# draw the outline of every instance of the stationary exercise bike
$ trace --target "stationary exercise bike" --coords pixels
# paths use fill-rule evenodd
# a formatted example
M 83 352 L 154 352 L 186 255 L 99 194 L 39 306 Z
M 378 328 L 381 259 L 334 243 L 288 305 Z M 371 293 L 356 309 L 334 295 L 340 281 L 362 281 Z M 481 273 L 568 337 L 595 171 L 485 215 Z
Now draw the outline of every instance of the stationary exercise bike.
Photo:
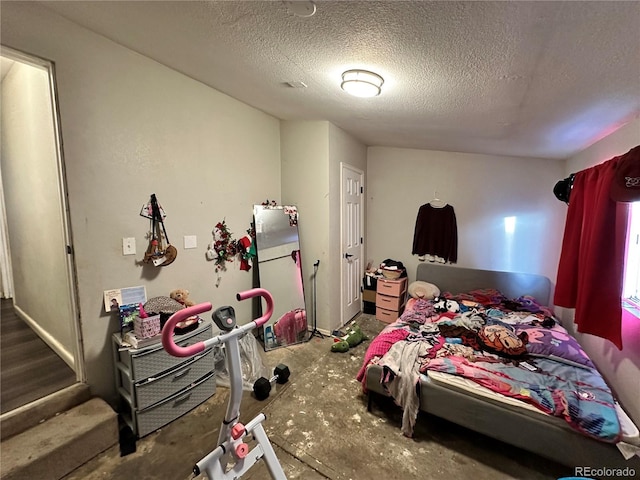
M 227 306 L 219 308 L 212 315 L 214 321 L 223 333 L 217 336 L 186 347 L 177 346 L 174 341 L 174 329 L 176 324 L 189 318 L 212 309 L 211 303 L 203 303 L 180 310 L 171 316 L 164 326 L 162 332 L 162 343 L 166 351 L 173 356 L 182 357 L 193 356 L 214 345 L 224 344 L 230 379 L 230 397 L 225 416 L 220 429 L 218 440 L 218 446 L 197 463 L 192 471 L 196 476 L 204 472 L 210 480 L 222 480 L 238 478 L 251 468 L 259 459 L 263 457 L 273 480 L 286 480 L 284 472 L 262 425 L 266 417 L 262 412 L 245 425 L 239 422 L 239 409 L 242 397 L 242 375 L 239 339 L 246 332 L 263 325 L 269 320 L 273 311 L 273 300 L 271 294 L 264 289 L 256 288 L 236 294 L 238 301 L 258 296 L 264 297 L 267 305 L 266 313 L 257 319 L 245 325 L 237 327 L 234 308 Z M 253 449 L 249 450 L 249 446 L 242 440 L 250 433 L 257 442 Z M 235 465 L 227 471 L 230 459 L 235 460 Z

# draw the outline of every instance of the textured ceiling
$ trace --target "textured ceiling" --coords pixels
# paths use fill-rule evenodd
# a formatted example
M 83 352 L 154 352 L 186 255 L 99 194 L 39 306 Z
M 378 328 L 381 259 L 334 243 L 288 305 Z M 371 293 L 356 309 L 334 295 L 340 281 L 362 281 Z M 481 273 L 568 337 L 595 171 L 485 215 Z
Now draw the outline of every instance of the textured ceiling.
M 317 11 L 312 17 L 296 16 L 286 1 L 55 1 L 42 5 L 100 34 L 280 119 L 329 120 L 365 144 L 464 152 L 563 159 L 578 152 L 640 115 L 640 2 L 492 2 L 316 1 Z M 370 99 L 352 98 L 340 89 L 341 72 L 351 68 L 365 68 L 381 74 L 385 80 L 381 96 Z M 291 88 L 286 82 L 304 82 L 308 88 Z

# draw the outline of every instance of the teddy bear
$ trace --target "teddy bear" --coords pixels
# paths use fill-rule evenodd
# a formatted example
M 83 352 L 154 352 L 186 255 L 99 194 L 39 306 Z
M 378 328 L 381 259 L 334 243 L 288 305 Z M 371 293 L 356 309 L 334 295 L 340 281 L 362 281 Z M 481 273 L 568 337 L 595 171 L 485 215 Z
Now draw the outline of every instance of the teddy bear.
M 170 292 L 170 298 L 178 302 L 186 307 L 189 307 L 195 305 L 195 303 L 189 299 L 189 291 L 184 289 L 177 289 Z

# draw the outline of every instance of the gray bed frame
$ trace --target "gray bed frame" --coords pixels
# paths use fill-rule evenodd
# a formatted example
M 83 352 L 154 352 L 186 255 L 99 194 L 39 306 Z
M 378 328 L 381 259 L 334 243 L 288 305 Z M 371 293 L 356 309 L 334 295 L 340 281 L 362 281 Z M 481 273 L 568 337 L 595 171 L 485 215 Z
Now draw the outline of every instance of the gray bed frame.
M 630 467 L 640 471 L 640 459 L 636 456 L 626 462 L 615 445 L 604 443 L 582 435 L 570 428 L 563 419 L 528 414 L 515 408 L 503 405 L 455 388 L 428 381 L 421 381 L 419 386 L 420 410 L 431 414 L 570 467 L 589 465 L 595 467 Z M 497 288 L 509 298 L 515 298 L 525 294 L 532 295 L 541 302 L 548 305 L 551 285 L 549 279 L 541 275 L 481 270 L 425 263 L 418 265 L 416 279 L 435 284 L 444 292 L 458 293 L 481 288 Z M 367 370 L 365 380 L 369 398 L 368 409 L 371 413 L 371 403 L 375 394 L 388 395 L 380 383 L 381 367 L 372 364 Z

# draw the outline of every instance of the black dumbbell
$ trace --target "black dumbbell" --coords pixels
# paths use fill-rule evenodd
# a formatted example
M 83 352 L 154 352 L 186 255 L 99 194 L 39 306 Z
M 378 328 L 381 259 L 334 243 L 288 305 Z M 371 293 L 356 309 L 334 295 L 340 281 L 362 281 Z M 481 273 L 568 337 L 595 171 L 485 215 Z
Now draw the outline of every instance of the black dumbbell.
M 259 400 L 263 400 L 269 397 L 270 392 L 272 388 L 272 383 L 283 384 L 287 382 L 290 375 L 289 367 L 283 364 L 278 364 L 274 370 L 274 375 L 271 379 L 267 379 L 264 377 L 260 377 L 254 384 L 253 389 L 255 397 Z

